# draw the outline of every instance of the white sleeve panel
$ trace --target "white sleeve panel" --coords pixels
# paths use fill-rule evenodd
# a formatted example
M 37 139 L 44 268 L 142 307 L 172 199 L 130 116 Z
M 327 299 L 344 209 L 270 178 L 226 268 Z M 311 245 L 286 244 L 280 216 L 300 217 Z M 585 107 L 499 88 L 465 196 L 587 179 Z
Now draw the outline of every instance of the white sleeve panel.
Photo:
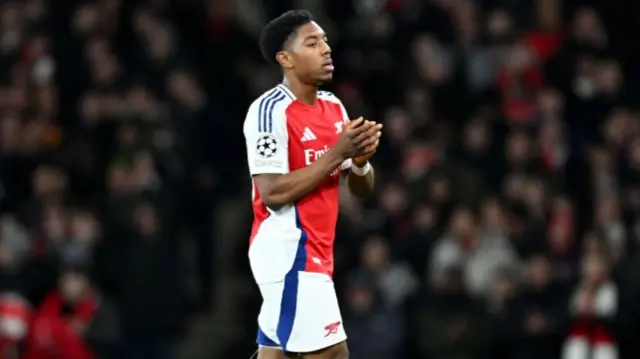
M 347 112 L 344 106 L 339 98 L 332 93 L 327 91 L 319 91 L 319 97 L 324 100 L 333 102 L 339 104 L 342 112 L 342 119 L 345 124 L 350 120 Z M 345 170 L 350 168 L 352 164 L 352 159 L 347 159 L 341 164 L 340 169 Z
M 244 134 L 246 142 L 249 170 L 251 175 L 264 174 L 284 174 L 289 172 L 288 134 L 287 130 L 285 110 L 288 103 L 284 94 L 278 91 L 255 101 L 250 107 L 244 123 Z
M 341 170 L 346 170 L 351 168 L 352 164 L 352 159 L 348 159 L 343 162 L 342 163 L 340 167 Z
M 345 124 L 350 120 L 347 112 L 340 100 L 335 97 L 338 101 L 342 110 L 343 116 L 343 120 Z M 351 168 L 352 164 L 352 160 L 350 159 L 346 159 L 341 165 L 341 170 L 345 170 Z

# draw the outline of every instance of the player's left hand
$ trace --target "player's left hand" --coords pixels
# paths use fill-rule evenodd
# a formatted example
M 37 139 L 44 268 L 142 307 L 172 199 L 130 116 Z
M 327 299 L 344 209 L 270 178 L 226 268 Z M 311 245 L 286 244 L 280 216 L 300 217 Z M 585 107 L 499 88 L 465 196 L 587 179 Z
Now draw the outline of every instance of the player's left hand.
M 368 125 L 372 127 L 372 137 L 375 137 L 375 142 L 365 150 L 365 154 L 361 156 L 352 159 L 352 164 L 358 167 L 364 167 L 376 151 L 378 146 L 379 146 L 381 134 L 382 124 L 378 124 L 374 121 L 365 120 L 364 125 Z

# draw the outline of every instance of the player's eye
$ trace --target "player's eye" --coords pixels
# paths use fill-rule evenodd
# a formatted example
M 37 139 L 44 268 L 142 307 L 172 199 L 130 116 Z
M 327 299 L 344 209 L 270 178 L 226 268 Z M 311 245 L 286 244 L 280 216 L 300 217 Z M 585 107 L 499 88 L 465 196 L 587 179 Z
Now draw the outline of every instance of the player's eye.
M 308 46 L 311 47 L 315 47 L 319 44 L 316 42 L 311 42 L 313 43 L 309 43 Z

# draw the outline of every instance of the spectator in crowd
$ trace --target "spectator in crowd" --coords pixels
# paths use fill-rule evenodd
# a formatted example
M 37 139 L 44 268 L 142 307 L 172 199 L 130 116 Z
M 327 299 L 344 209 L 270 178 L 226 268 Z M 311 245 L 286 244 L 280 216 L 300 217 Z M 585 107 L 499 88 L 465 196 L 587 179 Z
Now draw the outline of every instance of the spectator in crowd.
M 71 359 L 116 358 L 120 356 L 119 345 L 120 336 L 118 318 L 115 307 L 92 288 L 86 272 L 85 264 L 66 264 L 59 278 L 59 288 L 49 293 L 34 315 L 30 327 L 30 333 L 27 342 L 27 348 L 24 358 L 67 358 Z M 78 257 L 68 261 L 82 261 Z M 74 256 L 79 254 L 69 254 Z
M 353 275 L 370 276 L 376 281 L 375 287 L 380 291 L 381 298 L 386 305 L 392 308 L 398 308 L 402 306 L 410 295 L 417 289 L 417 281 L 414 275 L 404 263 L 400 262 L 395 262 L 391 260 L 388 246 L 384 238 L 376 237 L 372 237 L 367 239 L 362 248 L 362 269 L 356 271 Z
M 445 269 L 439 282 L 434 286 L 433 293 L 425 298 L 417 309 L 414 319 L 414 331 L 415 341 L 419 354 L 425 357 L 440 358 L 475 358 L 487 349 L 490 339 L 490 318 L 482 309 L 481 303 L 465 293 L 464 288 L 464 270 L 455 264 Z
M 135 208 L 132 214 L 132 232 L 113 257 L 109 266 L 112 270 L 113 281 L 117 283 L 116 294 L 122 319 L 122 328 L 127 349 L 132 358 L 173 358 L 176 352 L 176 339 L 181 334 L 189 308 L 183 276 L 184 271 L 176 257 L 166 244 L 169 239 L 162 227 L 163 221 L 159 216 L 157 208 L 148 203 L 142 203 Z
M 559 357 L 558 349 L 563 338 L 566 327 L 567 318 L 565 305 L 567 296 L 563 287 L 558 285 L 551 275 L 551 266 L 545 254 L 535 254 L 529 258 L 521 292 L 511 303 L 510 311 L 516 326 L 511 334 L 516 336 L 518 344 L 511 349 L 515 350 L 512 355 L 518 358 L 535 358 L 543 356 L 552 357 Z
M 403 342 L 404 331 L 403 320 L 399 311 L 385 306 L 382 294 L 376 290 L 375 279 L 363 273 L 352 278 L 348 281 L 348 289 L 346 295 L 347 302 L 346 309 L 344 313 L 345 327 L 350 333 L 350 355 L 354 356 L 380 359 L 393 358 L 404 352 Z
M 562 357 L 567 359 L 574 358 L 617 358 L 617 344 L 614 339 L 614 333 L 611 327 L 611 321 L 616 316 L 618 308 L 618 291 L 615 284 L 610 281 L 608 265 L 600 252 L 586 254 L 583 260 L 582 277 L 570 300 L 570 313 L 574 316 L 572 327 L 566 340 L 563 349 Z
M 1 70 L 0 137 L 1 150 L 0 291 L 22 295 L 34 309 L 26 341 L 18 343 L 13 332 L 3 334 L 2 347 L 29 358 L 106 358 L 145 355 L 174 357 L 172 351 L 193 308 L 195 290 L 186 290 L 187 277 L 179 254 L 184 238 L 192 238 L 198 249 L 199 309 L 207 310 L 211 301 L 212 214 L 215 179 L 210 153 L 203 142 L 214 109 L 183 51 L 172 22 L 157 12 L 162 5 L 113 1 L 93 1 L 80 4 L 61 3 L 52 8 L 47 1 L 31 0 L 23 2 L 4 2 L 0 7 Z
M 13 359 L 19 359 L 22 353 L 21 350 L 23 342 L 28 334 L 31 311 L 29 304 L 20 294 L 13 292 L 3 293 L 0 299 L 0 354 L 2 358 Z
M 479 224 L 472 209 L 461 207 L 453 210 L 450 234 L 440 239 L 433 249 L 433 256 L 430 260 L 431 267 L 430 272 L 433 283 L 437 286 L 446 272 L 452 267 L 459 266 L 463 268 L 465 287 L 474 294 L 480 296 L 486 295 L 496 270 L 502 267 L 518 265 L 517 260 L 505 237 L 501 236 L 499 232 L 493 232 L 490 228 L 485 232 L 476 228 Z

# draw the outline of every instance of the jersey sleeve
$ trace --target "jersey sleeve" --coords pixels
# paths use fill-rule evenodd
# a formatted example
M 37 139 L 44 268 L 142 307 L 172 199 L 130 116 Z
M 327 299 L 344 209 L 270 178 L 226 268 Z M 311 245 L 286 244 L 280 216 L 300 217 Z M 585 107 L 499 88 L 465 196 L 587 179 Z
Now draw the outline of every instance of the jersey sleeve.
M 280 106 L 265 106 L 260 104 L 260 102 L 256 102 L 250 108 L 247 114 L 244 125 L 244 133 L 247 150 L 249 172 L 252 176 L 260 174 L 284 174 L 289 172 L 288 151 L 288 135 L 286 125 L 286 120 L 284 111 L 280 109 Z
M 345 170 L 350 169 L 352 165 L 352 160 L 350 159 L 346 159 L 348 160 L 343 161 L 340 168 L 342 169 L 340 170 Z
M 343 121 L 345 124 L 350 121 L 347 111 L 343 104 L 338 100 L 342 111 Z M 350 169 L 352 165 L 352 160 L 350 159 L 346 159 L 348 160 L 343 161 L 340 167 L 342 169 L 340 170 L 345 170 Z

